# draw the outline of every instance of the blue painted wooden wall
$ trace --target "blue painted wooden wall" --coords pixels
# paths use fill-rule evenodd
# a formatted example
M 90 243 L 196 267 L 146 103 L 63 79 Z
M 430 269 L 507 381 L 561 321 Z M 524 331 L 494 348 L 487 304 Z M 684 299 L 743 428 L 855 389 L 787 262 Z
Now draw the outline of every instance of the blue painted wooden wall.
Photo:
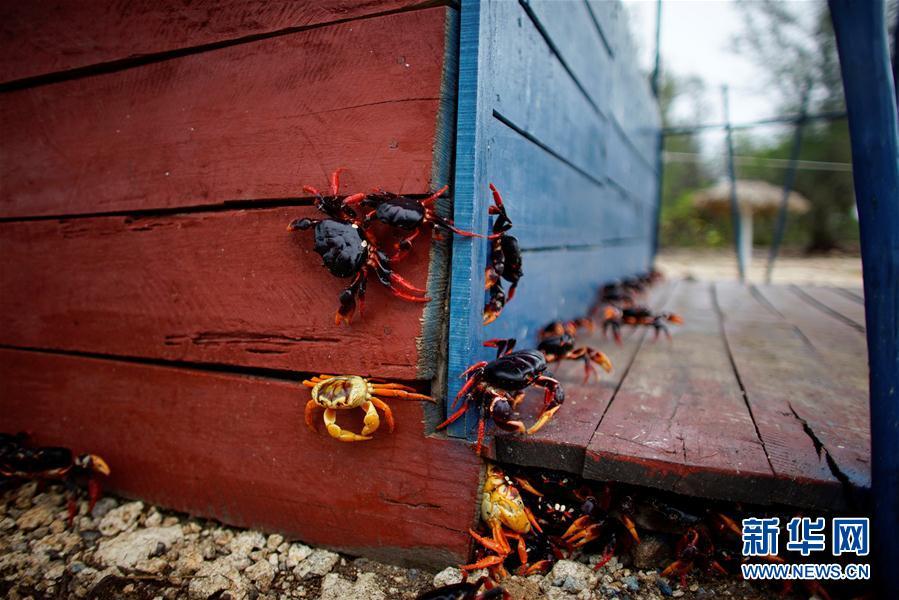
M 457 376 L 471 363 L 494 354 L 480 346 L 484 339 L 515 336 L 522 347 L 533 347 L 536 328 L 554 319 L 584 315 L 603 282 L 648 270 L 651 264 L 658 177 L 656 166 L 660 117 L 646 77 L 639 71 L 622 4 L 609 0 L 464 0 L 461 8 L 458 117 L 454 191 L 454 219 L 461 228 L 486 233 L 489 228 L 490 181 L 500 190 L 524 253 L 524 275 L 516 294 L 497 321 L 485 327 L 481 325 L 485 294 L 482 286 L 489 245 L 485 240 L 455 239 L 453 247 L 449 337 L 448 397 L 451 402 L 461 383 Z M 462 436 L 477 422 L 471 414 L 450 433 Z

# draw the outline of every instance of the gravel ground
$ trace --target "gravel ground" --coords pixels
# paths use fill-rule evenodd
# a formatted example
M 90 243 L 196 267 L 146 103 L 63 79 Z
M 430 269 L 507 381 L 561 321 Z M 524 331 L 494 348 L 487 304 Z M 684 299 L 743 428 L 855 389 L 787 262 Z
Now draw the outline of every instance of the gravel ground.
M 49 486 L 41 492 L 33 482 L 6 492 L 0 500 L 0 597 L 15 599 L 74 598 L 165 600 L 179 598 L 202 599 L 313 599 L 334 600 L 344 598 L 377 600 L 410 599 L 434 586 L 457 582 L 461 575 L 454 566 L 437 573 L 408 569 L 341 555 L 284 539 L 281 535 L 234 528 L 157 509 L 142 503 L 105 496 L 88 515 L 86 501 L 79 502 L 79 514 L 71 528 L 67 527 L 65 498 L 61 486 Z M 741 581 L 707 577 L 689 579 L 687 590 L 659 578 L 655 569 L 628 568 L 616 557 L 596 573 L 587 565 L 595 563 L 597 557 L 584 556 L 575 561 L 560 560 L 546 576 L 510 577 L 503 584 L 516 598 L 562 600 L 601 598 L 644 600 L 670 597 L 755 599 L 781 597 L 772 589 L 756 589 Z M 652 543 L 640 545 L 644 552 L 652 552 Z M 632 557 L 620 558 L 629 565 Z

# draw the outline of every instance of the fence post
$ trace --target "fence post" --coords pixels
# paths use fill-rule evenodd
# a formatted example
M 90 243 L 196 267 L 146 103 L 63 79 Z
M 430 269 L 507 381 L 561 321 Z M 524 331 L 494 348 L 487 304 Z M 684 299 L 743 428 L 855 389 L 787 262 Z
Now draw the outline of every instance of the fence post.
M 746 282 L 746 265 L 750 257 L 744 256 L 745 251 L 742 228 L 742 221 L 739 209 L 737 196 L 732 129 L 729 116 L 729 94 L 727 85 L 722 85 L 723 114 L 725 123 L 727 154 L 727 166 L 730 185 L 730 200 L 732 223 L 740 282 Z M 748 242 L 749 251 L 751 254 L 752 242 L 751 238 Z
M 766 272 L 766 283 L 771 283 L 772 273 L 785 230 L 788 213 L 788 202 L 795 178 L 802 141 L 802 135 L 805 123 L 811 86 L 807 85 L 803 94 L 799 118 L 795 125 L 794 136 L 789 165 L 785 174 L 782 199 L 776 224 L 775 231 L 770 250 Z
M 872 523 L 873 546 L 870 556 L 876 563 L 874 572 L 882 597 L 893 597 L 895 592 L 895 570 L 899 562 L 899 127 L 885 23 L 883 0 L 856 2 L 849 0 L 828 0 L 839 53 L 850 129 L 856 198 L 859 216 L 863 267 L 869 364 L 874 512 Z

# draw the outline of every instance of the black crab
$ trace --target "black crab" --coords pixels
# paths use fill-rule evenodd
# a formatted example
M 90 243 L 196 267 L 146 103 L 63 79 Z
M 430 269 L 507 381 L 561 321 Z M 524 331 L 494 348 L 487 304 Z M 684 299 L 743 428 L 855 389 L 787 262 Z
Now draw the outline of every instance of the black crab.
M 484 436 L 486 419 L 489 415 L 498 428 L 508 431 L 531 434 L 542 428 L 552 417 L 564 402 L 564 391 L 560 383 L 546 372 L 547 362 L 543 352 L 533 349 L 514 351 L 515 339 L 498 339 L 485 341 L 484 346 L 497 348 L 497 358 L 492 361 L 481 361 L 471 366 L 461 376 L 468 379 L 455 398 L 451 410 L 461 402 L 460 408 L 436 428 L 443 429 L 463 416 L 471 404 L 476 404 L 479 411 L 479 420 L 476 452 L 480 454 Z M 544 388 L 544 404 L 535 424 L 528 429 L 521 420 L 512 420 L 514 410 L 524 398 L 524 390 L 533 385 Z

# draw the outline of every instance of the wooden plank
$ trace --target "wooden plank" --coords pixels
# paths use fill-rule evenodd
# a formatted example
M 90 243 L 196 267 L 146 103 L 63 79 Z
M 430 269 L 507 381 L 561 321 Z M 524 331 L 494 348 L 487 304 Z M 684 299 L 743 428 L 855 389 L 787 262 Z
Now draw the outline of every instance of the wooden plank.
M 641 241 L 634 244 L 579 249 L 528 252 L 523 255 L 524 276 L 520 281 L 513 300 L 508 302 L 499 319 L 481 329 L 478 333 L 484 339 L 514 337 L 520 339 L 535 339 L 538 330 L 550 321 L 558 319 L 565 320 L 585 316 L 594 301 L 601 282 L 610 281 L 632 274 L 647 271 L 650 266 L 649 248 Z
M 566 160 L 597 180 L 605 176 L 605 164 L 608 152 L 608 124 L 594 109 L 555 55 L 551 51 L 535 25 L 518 2 L 487 2 L 487 28 L 485 32 L 495 62 L 491 66 L 490 94 L 485 97 L 485 118 L 495 111 Z
M 454 240 L 449 328 L 448 401 L 460 387 L 458 376 L 471 362 L 491 356 L 480 344 L 489 337 L 529 337 L 542 324 L 556 317 L 570 318 L 584 313 L 602 282 L 649 269 L 655 197 L 644 203 L 625 188 L 608 182 L 608 124 L 581 91 L 521 2 L 473 1 L 462 4 L 456 163 L 454 195 L 456 225 L 474 231 L 487 232 L 488 182 L 495 182 L 508 200 L 509 212 L 525 250 L 525 275 L 517 295 L 497 321 L 484 329 L 481 324 L 485 296 L 481 287 L 488 249 L 483 240 Z M 475 425 L 473 414 L 450 428 L 451 435 L 466 436 Z M 564 2 L 558 9 L 567 13 L 573 5 Z
M 411 7 L 419 2 L 409 0 L 370 0 L 363 2 L 332 0 L 312 2 L 293 2 L 282 0 L 262 3 L 243 0 L 230 0 L 189 2 L 140 0 L 124 3 L 107 0 L 95 0 L 91 2 L 5 2 L 0 5 L 0 42 L 4 51 L 0 55 L 0 82 L 31 78 L 57 72 L 83 68 L 100 63 L 109 63 L 225 42 L 289 29 L 318 26 L 335 21 L 344 21 Z
M 759 440 L 730 362 L 707 284 L 682 282 L 664 308 L 683 315 L 687 322 L 675 332 L 673 345 L 664 342 L 644 344 L 634 360 L 627 376 L 590 442 L 585 460 L 584 475 L 592 479 L 620 481 L 660 488 L 696 496 L 762 502 L 770 501 L 774 477 L 763 447 Z
M 840 321 L 809 313 L 808 305 L 798 303 L 795 295 L 785 288 L 776 286 L 766 286 L 758 288 L 775 308 L 783 312 L 787 327 L 772 328 L 763 339 L 753 345 L 769 344 L 770 348 L 752 356 L 753 364 L 765 369 L 762 379 L 775 390 L 781 406 L 785 406 L 807 425 L 811 434 L 822 444 L 848 482 L 863 494 L 870 485 L 870 416 L 868 406 L 868 382 L 865 355 L 864 338 L 847 325 L 834 325 Z M 773 365 L 762 365 L 766 359 Z
M 372 278 L 368 290 L 365 314 L 347 328 L 334 325 L 333 315 L 347 280 L 336 279 L 322 267 L 320 256 L 312 250 L 312 232 L 290 233 L 284 229 L 293 218 L 317 216 L 313 207 L 299 207 L 192 213 L 153 217 L 94 217 L 55 221 L 0 223 L 0 289 L 0 344 L 127 356 L 315 372 L 343 371 L 409 379 L 433 376 L 434 353 L 418 354 L 417 339 L 422 333 L 422 305 L 396 299 Z M 424 286 L 428 276 L 428 245 L 425 237 L 397 270 L 415 285 Z M 431 290 L 435 302 L 442 303 L 442 286 Z
M 613 96 L 625 100 L 626 110 L 616 112 L 615 119 L 622 124 L 621 134 L 626 138 L 625 147 L 614 145 L 616 152 L 608 156 L 611 162 L 623 152 L 634 154 L 629 162 L 638 162 L 653 172 L 655 156 L 655 136 L 660 122 L 658 109 L 648 87 L 648 83 L 636 63 L 633 52 L 620 53 L 611 58 L 604 44 L 602 34 L 592 21 L 587 3 L 582 0 L 522 0 L 523 4 L 532 11 L 538 23 L 549 39 L 549 43 L 575 79 L 580 89 L 589 96 L 593 106 L 606 117 L 622 102 L 613 102 Z M 633 181 L 625 177 L 616 180 L 626 186 Z M 626 37 L 627 24 L 621 24 L 622 35 Z M 633 47 L 632 43 L 628 38 L 627 47 Z
M 867 347 L 863 335 L 844 321 L 832 317 L 812 308 L 786 286 L 755 286 L 755 292 L 766 302 L 782 315 L 787 322 L 793 325 L 829 369 L 834 377 L 854 389 L 857 393 L 865 395 L 868 389 Z
M 591 335 L 582 332 L 578 342 L 603 351 L 613 364 L 613 372 L 609 374 L 602 373 L 599 383 L 592 379 L 587 383 L 583 382 L 583 366 L 581 362 L 566 362 L 553 366 L 552 370 L 563 385 L 566 397 L 564 405 L 551 421 L 535 434 L 525 437 L 502 433 L 494 438 L 494 444 L 487 449 L 498 461 L 524 466 L 530 466 L 569 472 L 578 475 L 583 473 L 585 452 L 600 420 L 643 342 L 646 331 L 629 329 L 623 333 L 623 345 L 616 345 L 598 331 Z M 521 408 L 522 417 L 528 425 L 536 421 L 542 402 L 542 391 L 531 390 Z M 660 306 L 671 290 L 671 286 L 664 285 L 655 287 L 647 301 L 650 306 Z M 520 347 L 533 347 L 535 340 L 530 338 L 530 343 Z
M 786 319 L 761 326 L 748 320 L 731 318 L 727 312 L 724 323 L 728 344 L 759 431 L 777 475 L 797 481 L 804 478 L 845 480 L 863 492 L 870 486 L 868 420 L 866 394 L 846 381 L 832 376 L 832 369 L 810 343 L 804 332 Z M 830 485 L 839 496 L 830 500 L 837 504 L 850 504 L 858 500 L 840 486 Z M 716 290 L 725 287 L 750 293 L 745 287 L 738 284 L 716 284 Z M 801 497 L 789 496 L 793 501 L 809 501 L 806 490 Z M 818 321 L 818 327 L 828 327 L 830 323 Z M 834 494 L 825 494 L 820 501 Z
M 444 38 L 448 8 L 439 7 L 329 26 L 154 63 L 122 71 L 2 94 L 0 98 L 0 133 L 4 140 L 0 155 L 0 217 L 63 215 L 218 204 L 238 200 L 280 199 L 300 196 L 303 183 L 325 188 L 328 174 L 339 166 L 348 167 L 344 180 L 347 191 L 381 187 L 404 193 L 423 193 L 442 182 L 431 182 L 443 84 Z
M 469 526 L 475 522 L 480 462 L 464 445 L 425 435 L 426 406 L 416 402 L 390 401 L 398 423 L 394 434 L 379 430 L 372 441 L 354 444 L 337 443 L 321 431 L 316 435 L 305 429 L 303 413 L 308 394 L 299 383 L 67 356 L 0 350 L 0 401 L 4 429 L 32 431 L 38 444 L 61 444 L 102 455 L 113 469 L 107 489 L 181 511 L 217 519 L 232 525 L 284 532 L 293 538 L 375 558 L 441 567 L 467 558 Z
M 531 10 L 572 73 L 599 111 L 604 113 L 609 110 L 609 103 L 612 91 L 612 78 L 611 57 L 601 35 L 594 24 L 586 2 L 582 0 L 523 0 L 524 4 Z
M 860 304 L 864 305 L 864 290 L 860 287 L 855 287 L 851 288 L 847 287 L 841 287 L 839 288 L 833 288 L 836 292 L 841 293 L 848 298 L 859 303 Z
M 793 289 L 802 300 L 823 312 L 848 324 L 858 331 L 864 331 L 865 325 L 865 312 L 864 305 L 852 300 L 830 288 L 819 286 L 793 286 Z
M 514 130 L 494 119 L 487 124 L 486 172 L 502 194 L 514 226 L 511 233 L 518 237 L 522 249 L 557 248 L 561 246 L 594 245 L 611 241 L 620 242 L 643 237 L 646 218 L 644 205 L 626 196 L 616 187 L 599 183 L 552 154 L 547 152 Z M 592 227 L 584 227 L 585 223 L 596 224 Z

